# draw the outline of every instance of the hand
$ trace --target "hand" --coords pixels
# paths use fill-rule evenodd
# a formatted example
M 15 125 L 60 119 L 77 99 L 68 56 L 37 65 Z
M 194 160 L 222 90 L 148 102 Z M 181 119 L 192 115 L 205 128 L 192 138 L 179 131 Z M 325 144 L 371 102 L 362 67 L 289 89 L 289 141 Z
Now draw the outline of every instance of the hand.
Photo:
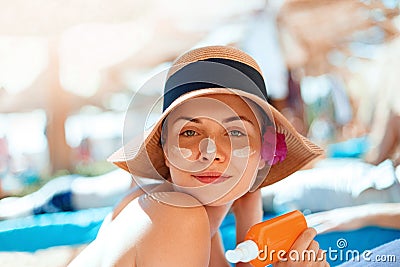
M 319 233 L 322 233 L 334 231 L 344 231 L 361 228 L 363 224 L 367 222 L 366 218 L 368 217 L 369 209 L 361 208 L 362 206 L 357 207 L 349 207 L 334 209 L 332 210 L 314 213 L 306 216 L 307 221 L 308 225 L 313 227 L 317 229 Z
M 298 266 L 305 267 L 303 266 L 321 267 L 330 266 L 326 260 L 326 253 L 321 250 L 317 241 L 313 240 L 316 235 L 316 230 L 312 228 L 308 228 L 300 235 L 292 246 L 289 252 L 287 252 L 285 259 L 275 264 L 274 263 L 274 267 L 281 267 Z

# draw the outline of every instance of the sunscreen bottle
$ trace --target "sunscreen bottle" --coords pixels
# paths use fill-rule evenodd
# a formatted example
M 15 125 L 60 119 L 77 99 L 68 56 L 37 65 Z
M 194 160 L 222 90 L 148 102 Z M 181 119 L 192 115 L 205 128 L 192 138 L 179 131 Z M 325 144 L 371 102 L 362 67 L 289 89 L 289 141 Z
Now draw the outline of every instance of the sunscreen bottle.
M 265 267 L 265 266 L 276 262 L 285 257 L 286 254 L 300 234 L 307 228 L 307 223 L 303 214 L 300 211 L 296 210 L 277 217 L 254 225 L 248 231 L 244 241 L 238 245 L 234 250 L 228 250 L 225 254 L 226 259 L 231 263 L 244 262 L 250 262 L 255 267 Z

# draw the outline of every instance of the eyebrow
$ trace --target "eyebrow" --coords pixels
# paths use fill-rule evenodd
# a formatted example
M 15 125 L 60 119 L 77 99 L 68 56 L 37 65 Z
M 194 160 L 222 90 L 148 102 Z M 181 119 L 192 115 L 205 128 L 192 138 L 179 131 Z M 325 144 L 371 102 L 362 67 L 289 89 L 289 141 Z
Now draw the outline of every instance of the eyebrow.
M 189 117 L 181 116 L 182 117 L 178 117 L 174 122 L 175 123 L 179 120 L 184 120 L 196 123 L 201 123 L 199 119 Z
M 251 120 L 244 116 L 234 116 L 223 120 L 222 123 L 227 123 L 239 120 L 246 121 L 252 124 L 253 126 L 254 124 Z
M 227 123 L 239 120 L 244 121 L 246 121 L 254 125 L 254 124 L 251 120 L 244 116 L 234 116 L 227 118 L 222 121 L 222 123 Z M 200 119 L 188 117 L 182 116 L 180 117 L 179 117 L 173 122 L 175 123 L 179 120 L 184 120 L 196 123 L 201 123 Z

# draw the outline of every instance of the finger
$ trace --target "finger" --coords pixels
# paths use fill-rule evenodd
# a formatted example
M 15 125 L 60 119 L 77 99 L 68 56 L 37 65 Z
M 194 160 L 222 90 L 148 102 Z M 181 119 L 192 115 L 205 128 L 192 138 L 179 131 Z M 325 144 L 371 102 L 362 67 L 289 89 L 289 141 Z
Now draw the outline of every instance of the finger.
M 317 241 L 313 240 L 312 240 L 308 248 L 306 249 L 309 250 L 313 250 L 316 254 L 314 255 L 318 255 L 317 254 L 319 250 L 319 243 Z
M 311 262 L 316 263 L 318 258 L 317 253 L 318 255 L 319 247 L 319 243 L 316 241 L 314 240 L 313 239 L 307 249 L 303 251 L 298 251 L 301 253 L 302 257 L 301 256 L 302 261 Z
M 317 257 L 317 261 L 323 264 L 321 265 L 323 266 L 329 266 L 329 264 L 326 260 L 326 251 L 319 249 L 318 252 Z
M 317 260 L 320 261 L 325 261 L 326 259 L 326 252 L 320 249 L 319 248 L 317 255 Z
M 292 250 L 302 251 L 308 248 L 312 241 L 316 235 L 317 231 L 313 228 L 306 228 L 308 229 L 304 230 L 296 240 L 292 246 L 291 249 Z

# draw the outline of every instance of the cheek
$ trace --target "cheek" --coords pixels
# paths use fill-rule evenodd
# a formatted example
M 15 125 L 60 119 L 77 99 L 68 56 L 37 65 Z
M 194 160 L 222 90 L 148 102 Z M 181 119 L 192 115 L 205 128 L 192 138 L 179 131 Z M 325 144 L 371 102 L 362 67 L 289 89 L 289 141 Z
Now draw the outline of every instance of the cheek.
M 261 150 L 261 138 L 257 136 L 251 135 L 247 138 L 243 138 L 235 140 L 232 141 L 233 146 L 232 147 L 232 158 L 241 158 L 239 159 L 250 161 L 255 159 L 252 158 L 258 158 L 259 155 Z
M 169 145 L 167 149 L 169 152 L 169 156 L 172 157 L 177 160 L 184 160 L 186 159 L 191 160 L 195 159 L 198 155 L 200 151 L 199 150 L 199 145 L 201 141 L 201 139 L 197 137 L 186 138 L 184 137 L 179 137 L 181 138 L 176 138 L 175 142 L 170 142 L 170 147 Z
M 185 173 L 173 167 L 170 167 L 170 174 L 172 183 L 181 186 L 187 186 L 187 183 L 189 180 Z
M 170 147 L 170 152 L 169 156 L 176 157 L 181 157 L 185 159 L 190 158 L 193 154 L 193 150 L 189 148 L 179 147 L 174 145 Z
M 250 156 L 244 156 L 244 154 L 248 153 L 247 148 L 246 151 L 241 151 L 241 156 L 232 156 L 228 168 L 235 172 L 238 177 L 238 178 L 242 179 L 243 178 L 247 179 L 248 175 L 253 176 L 254 173 L 259 169 L 258 167 L 260 160 L 260 155 L 257 150 L 252 150 Z M 236 152 L 237 155 L 240 152 Z M 245 176 L 247 177 L 242 177 Z
M 246 146 L 242 148 L 239 148 L 233 149 L 232 154 L 233 157 L 243 158 L 247 158 L 256 153 L 256 150 L 254 149 L 250 146 Z

